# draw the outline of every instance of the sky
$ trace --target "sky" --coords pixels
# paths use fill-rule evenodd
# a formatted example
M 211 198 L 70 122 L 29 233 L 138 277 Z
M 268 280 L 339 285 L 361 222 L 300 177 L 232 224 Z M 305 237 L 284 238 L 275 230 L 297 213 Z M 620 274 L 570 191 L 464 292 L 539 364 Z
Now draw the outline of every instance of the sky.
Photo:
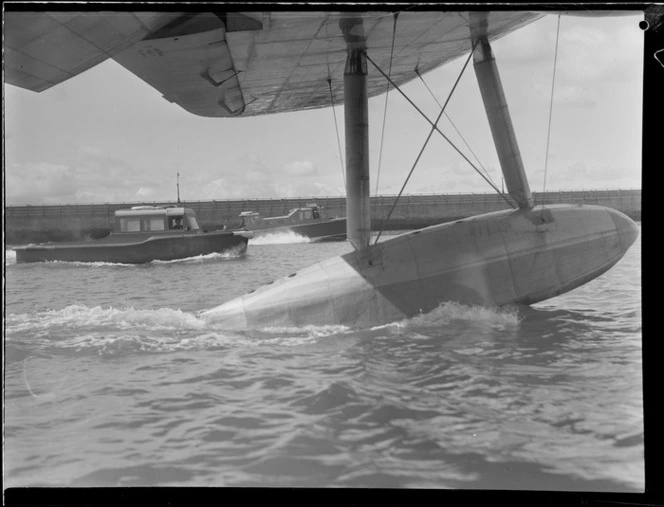
M 222 199 L 345 196 L 342 164 L 332 108 L 246 118 L 213 119 L 194 116 L 162 98 L 161 94 L 111 59 L 78 76 L 39 94 L 6 84 L 4 89 L 5 205 L 69 204 L 176 201 L 176 173 L 180 173 L 180 198 L 185 201 Z M 643 14 L 602 18 L 561 16 L 548 157 L 546 153 L 558 17 L 550 14 L 492 44 L 531 190 L 641 189 L 641 165 L 643 65 L 643 32 L 638 26 Z M 383 142 L 384 94 L 369 100 L 371 195 L 397 195 L 429 132 L 430 126 L 396 90 L 388 93 Z M 501 183 L 501 171 L 474 72 L 469 64 L 446 110 L 455 127 L 444 119 L 440 128 L 474 162 L 467 144 L 498 187 Z M 491 187 L 437 133 L 430 141 L 407 186 L 405 194 L 493 192 Z M 444 102 L 463 65 L 464 57 L 422 76 L 440 103 Z M 439 114 L 439 107 L 421 80 L 415 80 L 401 88 L 432 120 Z M 335 107 L 343 155 L 343 108 Z

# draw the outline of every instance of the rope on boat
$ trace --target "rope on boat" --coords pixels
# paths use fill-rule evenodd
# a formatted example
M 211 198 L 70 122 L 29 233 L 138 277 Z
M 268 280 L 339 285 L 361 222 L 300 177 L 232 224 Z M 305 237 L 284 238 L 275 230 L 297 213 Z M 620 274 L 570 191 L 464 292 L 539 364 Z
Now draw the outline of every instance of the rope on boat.
M 383 149 L 383 145 L 385 130 L 387 109 L 390 87 L 389 81 L 388 83 L 386 91 L 384 109 L 379 156 L 375 190 L 375 196 L 378 196 L 378 192 L 381 166 Z M 400 12 L 395 12 L 393 20 L 393 30 L 391 47 L 390 60 L 388 72 L 388 75 L 391 76 L 395 40 L 397 19 Z

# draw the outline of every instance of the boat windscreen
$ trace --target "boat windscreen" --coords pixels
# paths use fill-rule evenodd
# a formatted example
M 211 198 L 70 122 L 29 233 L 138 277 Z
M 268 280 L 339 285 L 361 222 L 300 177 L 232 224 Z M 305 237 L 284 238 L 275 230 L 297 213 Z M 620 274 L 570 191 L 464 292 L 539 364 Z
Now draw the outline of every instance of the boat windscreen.
M 187 225 L 190 231 L 191 230 L 199 230 L 199 226 L 195 217 L 191 215 L 186 215 Z

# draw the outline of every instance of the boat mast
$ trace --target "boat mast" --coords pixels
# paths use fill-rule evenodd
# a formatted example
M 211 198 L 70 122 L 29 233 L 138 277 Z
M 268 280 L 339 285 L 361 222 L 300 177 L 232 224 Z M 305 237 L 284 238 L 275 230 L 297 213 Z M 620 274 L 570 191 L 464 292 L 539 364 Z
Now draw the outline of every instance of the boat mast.
M 179 204 L 181 203 L 180 199 L 179 184 L 179 172 L 177 172 L 177 184 L 176 182 L 177 190 L 177 203 Z
M 478 42 L 473 56 L 476 75 L 504 177 L 504 181 L 510 195 L 517 203 L 520 208 L 533 208 L 533 200 L 524 168 L 501 81 L 496 63 L 487 35 L 487 13 L 481 12 L 471 12 L 471 35 L 474 43 Z
M 356 250 L 363 250 L 369 247 L 371 230 L 370 209 L 368 97 L 367 82 L 366 41 L 362 18 L 350 15 L 339 19 L 339 25 L 345 38 L 347 49 L 347 56 L 344 74 L 344 101 L 346 160 L 347 237 Z

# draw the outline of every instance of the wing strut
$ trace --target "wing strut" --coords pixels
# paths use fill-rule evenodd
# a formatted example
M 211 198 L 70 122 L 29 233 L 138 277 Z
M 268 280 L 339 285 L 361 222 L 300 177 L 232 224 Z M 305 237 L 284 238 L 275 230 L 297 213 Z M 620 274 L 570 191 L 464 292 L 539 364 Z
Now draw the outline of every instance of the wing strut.
M 344 75 L 344 104 L 345 126 L 346 162 L 347 238 L 356 250 L 368 249 L 371 234 L 370 207 L 368 104 L 366 45 L 362 19 L 357 17 L 342 17 L 339 22 L 347 47 L 347 57 Z
M 474 54 L 474 66 L 482 97 L 507 188 L 510 195 L 517 203 L 520 208 L 533 208 L 533 200 L 521 157 L 500 78 L 496 64 L 486 32 L 488 22 L 486 13 L 471 12 L 471 32 L 473 43 L 477 44 Z

